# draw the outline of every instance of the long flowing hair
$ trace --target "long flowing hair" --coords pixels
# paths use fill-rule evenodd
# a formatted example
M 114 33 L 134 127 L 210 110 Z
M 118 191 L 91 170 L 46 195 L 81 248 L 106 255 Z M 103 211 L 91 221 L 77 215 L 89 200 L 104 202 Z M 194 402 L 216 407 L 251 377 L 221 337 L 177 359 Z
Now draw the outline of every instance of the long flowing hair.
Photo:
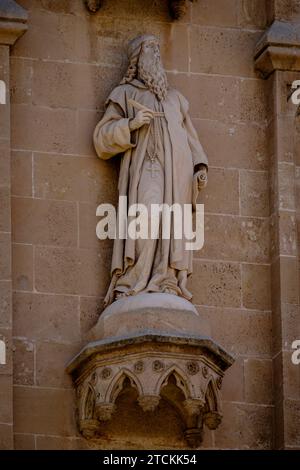
M 155 94 L 160 101 L 164 100 L 167 96 L 168 84 L 166 75 L 159 58 L 153 66 L 152 65 L 153 70 L 145 65 L 141 59 L 140 64 L 139 61 L 140 57 L 140 53 L 133 56 L 130 61 L 126 72 L 120 84 L 124 84 L 129 83 L 135 78 L 139 75 L 141 79 L 149 89 L 149 90 Z
M 138 63 L 139 55 L 140 54 L 136 55 L 131 58 L 126 72 L 120 83 L 121 84 L 123 84 L 130 83 L 133 79 L 137 77 L 138 69 Z

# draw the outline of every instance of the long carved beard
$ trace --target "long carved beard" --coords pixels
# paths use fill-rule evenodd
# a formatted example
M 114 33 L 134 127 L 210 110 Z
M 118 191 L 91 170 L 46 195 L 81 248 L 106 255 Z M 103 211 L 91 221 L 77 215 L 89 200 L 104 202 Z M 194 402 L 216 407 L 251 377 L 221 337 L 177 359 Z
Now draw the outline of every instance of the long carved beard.
M 168 84 L 166 75 L 159 57 L 154 60 L 150 61 L 140 56 L 138 67 L 138 77 L 143 81 L 150 91 L 154 93 L 160 101 L 164 100 L 166 98 L 168 89 Z

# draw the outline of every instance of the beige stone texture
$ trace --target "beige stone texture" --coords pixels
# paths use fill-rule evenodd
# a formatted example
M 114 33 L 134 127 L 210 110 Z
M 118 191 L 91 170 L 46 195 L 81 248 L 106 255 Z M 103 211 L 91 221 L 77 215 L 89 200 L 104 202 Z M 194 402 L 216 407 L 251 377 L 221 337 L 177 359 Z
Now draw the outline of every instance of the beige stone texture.
M 1 186 L 7 186 L 10 178 L 10 171 L 9 150 L 9 142 L 5 139 L 0 138 L 0 182 Z
M 1 450 L 12 450 L 13 448 L 13 441 L 12 428 L 12 424 L 0 424 L 0 446 Z
M 74 133 L 76 136 L 76 111 L 67 109 L 52 109 L 48 107 L 26 105 L 22 104 L 18 105 L 12 105 L 12 141 L 15 149 L 30 150 L 35 150 L 51 152 L 57 152 L 72 153 L 76 152 L 76 137 L 74 140 Z
M 286 437 L 286 441 L 288 442 L 288 446 L 292 448 L 299 449 L 300 445 L 299 432 L 300 406 L 300 400 L 286 400 L 285 405 L 285 421 L 286 431 L 285 429 Z
M 18 337 L 27 338 L 30 340 L 48 340 L 61 341 L 67 343 L 77 342 L 80 338 L 79 323 L 78 300 L 77 296 L 68 296 L 47 294 L 27 293 L 15 293 L 14 298 L 14 336 Z
M 10 192 L 9 188 L 4 187 L 0 187 L 0 231 L 5 232 L 10 232 L 11 223 L 10 204 Z
M 262 406 L 254 404 L 244 404 L 225 402 L 223 404 L 223 413 L 226 418 L 226 424 L 221 432 L 220 430 L 215 431 L 215 444 L 216 448 L 225 449 L 238 449 L 249 450 L 254 449 L 267 450 L 272 448 L 272 418 L 273 412 L 272 407 Z
M 227 214 L 239 214 L 239 175 L 237 170 L 209 167 L 209 179 L 210 183 L 200 194 L 198 201 L 204 204 L 205 212 Z
M 251 60 L 254 46 L 257 42 L 261 35 L 261 32 L 245 31 L 238 29 L 227 30 L 219 28 L 192 26 L 190 33 L 191 53 L 191 72 L 218 74 L 225 75 L 234 75 L 242 77 L 255 77 L 255 72 L 253 68 Z
M 12 303 L 11 294 L 11 281 L 9 280 L 7 281 L 0 281 L 0 309 L 1 313 L 0 320 L 0 327 L 11 327 L 12 320 L 11 317 L 11 307 Z
M 16 385 L 14 388 L 14 400 L 15 414 L 14 429 L 16 433 L 43 434 L 48 433 L 54 435 L 56 434 L 64 436 L 74 435 L 75 428 L 74 415 L 73 393 L 71 390 L 50 388 L 21 386 Z
M 297 256 L 297 233 L 298 227 L 297 229 L 298 218 L 295 212 L 289 211 L 279 211 L 279 227 L 280 233 L 279 237 L 280 245 L 280 251 L 282 255 L 293 256 Z
M 13 376 L 14 384 L 19 385 L 34 385 L 35 381 L 35 368 L 34 364 L 35 360 L 35 343 L 29 340 L 14 338 L 13 343 L 13 367 L 14 365 Z
M 248 309 L 269 310 L 271 309 L 271 296 L 270 273 L 270 266 L 266 265 L 244 264 L 242 266 L 242 278 L 243 306 Z
M 85 295 L 103 295 L 108 287 L 111 252 L 106 252 L 103 246 L 101 251 L 93 249 L 89 250 L 85 249 L 54 247 L 37 247 L 35 251 L 35 286 L 38 292 L 50 292 L 58 294 Z
M 195 257 L 199 257 L 207 259 L 217 259 L 258 263 L 267 263 L 269 260 L 269 242 L 268 219 L 236 217 L 230 216 L 205 214 L 204 224 L 204 245 L 201 251 L 195 253 Z
M 13 288 L 18 291 L 33 291 L 33 246 L 29 244 L 18 244 L 14 243 L 12 246 L 12 259 L 13 281 Z
M 241 118 L 241 111 L 239 95 L 240 93 L 240 80 L 234 77 L 226 76 L 211 76 L 207 74 L 193 74 L 188 77 L 184 74 L 168 74 L 168 78 L 171 85 L 175 88 L 183 91 L 190 104 L 190 113 L 192 118 L 196 118 L 225 121 L 230 123 Z M 246 95 L 244 100 L 249 100 L 249 107 L 253 96 Z M 199 93 L 199 90 L 205 90 L 205 93 Z M 212 101 L 216 106 L 211 106 Z
M 269 217 L 269 191 L 268 193 L 269 181 L 268 172 L 244 171 L 240 171 L 240 180 L 241 202 L 241 214 L 244 216 Z
M 258 80 L 250 80 L 242 79 L 240 82 L 240 99 L 239 103 L 240 107 L 240 119 L 245 122 L 252 121 L 258 123 L 261 125 L 266 125 L 270 119 L 272 106 L 268 91 L 269 91 L 268 84 L 266 81 Z
M 291 257 L 284 257 L 284 255 L 281 259 L 281 300 L 286 303 L 296 304 L 298 299 L 298 264 L 296 259 Z
M 1 233 L 0 231 L 0 257 L 1 261 L 0 268 L 0 279 L 6 280 L 10 280 L 11 274 L 11 240 L 10 233 Z
M 194 260 L 194 271 L 191 283 L 193 294 L 194 292 L 193 300 L 194 304 L 203 305 L 234 307 L 239 307 L 241 304 L 241 276 L 240 267 L 237 263 L 214 262 L 209 262 Z M 198 284 L 201 288 L 196 288 Z
M 13 239 L 15 243 L 31 244 L 67 246 L 68 247 L 77 246 L 77 208 L 75 203 L 64 201 L 55 201 L 27 198 L 12 198 Z
M 13 423 L 12 408 L 7 406 L 7 403 L 8 397 L 12 396 L 12 386 L 11 377 L 6 375 L 0 375 L 0 423 Z
M 242 357 L 237 356 L 234 363 L 228 370 L 225 375 L 223 379 L 222 386 L 222 399 L 226 401 L 242 402 L 244 399 L 244 361 Z
M 265 360 L 250 358 L 244 360 L 245 384 L 245 398 L 247 402 L 252 403 L 268 404 L 272 404 L 273 400 L 273 391 L 272 364 L 272 360 Z
M 204 307 L 198 307 L 199 311 L 203 313 L 208 320 L 211 327 L 212 337 L 230 353 L 234 355 L 242 355 L 252 357 L 268 358 L 272 351 L 272 342 L 271 338 L 272 324 L 271 313 L 250 310 L 214 308 Z
M 14 436 L 14 449 L 17 450 L 35 450 L 35 435 L 31 434 L 19 434 L 15 433 Z
M 34 185 L 34 193 L 37 198 L 87 202 L 93 203 L 94 211 L 94 215 L 96 212 L 96 203 L 100 203 L 104 201 L 113 203 L 117 202 L 115 187 L 111 184 L 116 178 L 116 165 L 109 165 L 108 163 L 95 158 L 86 158 L 77 156 L 34 154 L 34 172 L 35 176 Z
M 233 27 L 237 25 L 236 0 L 216 0 L 215 6 L 210 0 L 202 0 L 201 5 L 193 4 L 192 13 L 192 22 L 201 25 L 207 25 L 218 26 Z
M 299 396 L 300 376 L 300 369 L 297 365 L 292 363 L 291 358 L 292 353 L 294 350 L 289 350 L 287 351 L 283 351 L 282 354 L 283 367 L 288 371 L 284 374 L 283 381 L 284 391 L 286 397 L 292 400 L 297 400 Z
M 72 437 L 71 438 L 65 437 L 58 437 L 46 435 L 36 435 L 36 449 L 39 450 L 86 450 L 92 447 L 87 441 L 82 438 Z
M 247 123 L 223 122 L 219 120 L 201 119 L 194 119 L 193 122 L 198 133 L 201 141 L 209 157 L 210 166 L 214 166 L 222 168 L 237 168 L 255 170 L 267 170 L 269 163 L 269 142 L 266 138 L 267 129 L 256 124 Z
M 72 388 L 72 382 L 70 376 L 66 373 L 65 368 L 71 357 L 73 357 L 78 351 L 80 347 L 80 344 L 66 344 L 54 342 L 44 341 L 42 342 L 38 342 L 36 348 L 36 385 L 42 387 L 68 388 Z
M 11 157 L 11 193 L 13 196 L 17 196 L 32 197 L 32 156 L 31 152 L 23 152 L 13 151 Z
M 90 296 L 86 297 L 81 295 L 80 300 L 80 323 L 81 333 L 83 337 L 87 334 L 90 329 L 97 323 L 99 316 L 103 309 L 103 297 Z

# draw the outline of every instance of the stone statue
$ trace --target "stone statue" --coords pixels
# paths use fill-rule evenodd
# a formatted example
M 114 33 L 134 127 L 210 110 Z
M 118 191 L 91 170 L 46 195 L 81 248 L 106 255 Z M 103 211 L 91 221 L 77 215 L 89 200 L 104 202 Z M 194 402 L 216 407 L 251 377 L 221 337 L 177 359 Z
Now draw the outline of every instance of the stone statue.
M 129 67 L 119 86 L 114 89 L 107 100 L 105 114 L 94 130 L 94 144 L 99 158 L 106 160 L 116 155 L 122 154 L 119 182 L 119 196 L 127 196 L 128 205 L 139 203 L 150 209 L 151 204 L 191 204 L 198 192 L 207 184 L 207 158 L 200 143 L 188 113 L 188 101 L 177 91 L 169 87 L 166 75 L 162 65 L 158 39 L 151 35 L 143 35 L 132 40 L 128 45 Z M 174 294 L 189 300 L 193 297 L 187 287 L 187 280 L 192 271 L 192 251 L 185 250 L 184 239 L 175 239 L 171 232 L 171 239 L 115 239 L 111 270 L 112 280 L 104 302 L 108 305 L 116 299 L 141 293 L 163 293 Z
M 124 238 L 119 236 L 115 240 L 112 263 L 112 279 L 105 301 L 106 305 L 97 322 L 87 335 L 88 343 L 70 362 L 67 369 L 73 376 L 76 390 L 79 430 L 88 440 L 106 432 L 104 423 L 110 420 L 118 421 L 119 394 L 134 389 L 138 397 L 133 406 L 139 405 L 143 414 L 135 421 L 130 421 L 137 414 L 126 410 L 133 430 L 145 419 L 150 427 L 159 414 L 154 413 L 160 403 L 160 413 L 171 405 L 175 409 L 188 446 L 198 447 L 203 439 L 204 427 L 216 430 L 222 419 L 220 391 L 225 370 L 233 363 L 233 358 L 212 339 L 209 323 L 190 301 L 191 295 L 187 288 L 187 280 L 192 271 L 192 251 L 187 250 L 185 238 L 189 240 L 189 233 L 180 238 L 170 229 L 170 236 L 164 236 L 164 215 L 156 223 L 158 237 Z M 105 114 L 94 131 L 94 142 L 98 156 L 105 160 L 122 153 L 119 183 L 119 221 L 123 210 L 123 197 L 126 201 L 125 214 L 128 220 L 132 214 L 131 209 L 137 202 L 147 209 L 143 225 L 147 227 L 153 220 L 151 209 L 154 205 L 177 206 L 181 223 L 183 205 L 194 206 L 199 191 L 207 183 L 207 159 L 188 115 L 188 103 L 180 93 L 168 87 L 166 76 L 160 60 L 158 39 L 150 35 L 136 38 L 129 43 L 129 67 L 120 85 L 114 89 L 107 100 Z M 177 218 L 168 218 L 168 227 L 177 226 Z

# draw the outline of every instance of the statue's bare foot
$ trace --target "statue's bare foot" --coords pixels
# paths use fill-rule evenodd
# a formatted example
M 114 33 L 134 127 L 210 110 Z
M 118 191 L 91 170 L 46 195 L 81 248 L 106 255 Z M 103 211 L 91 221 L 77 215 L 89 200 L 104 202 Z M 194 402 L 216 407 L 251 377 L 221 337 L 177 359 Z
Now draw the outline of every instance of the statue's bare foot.
M 188 277 L 187 276 L 187 271 L 180 271 L 178 275 L 178 285 L 181 291 L 182 295 L 185 299 L 190 300 L 192 299 L 192 295 L 190 291 L 188 290 L 186 286 Z
M 192 295 L 191 292 L 188 291 L 188 289 L 182 286 L 180 286 L 180 290 L 181 288 L 182 295 L 185 299 L 190 300 L 192 299 Z

